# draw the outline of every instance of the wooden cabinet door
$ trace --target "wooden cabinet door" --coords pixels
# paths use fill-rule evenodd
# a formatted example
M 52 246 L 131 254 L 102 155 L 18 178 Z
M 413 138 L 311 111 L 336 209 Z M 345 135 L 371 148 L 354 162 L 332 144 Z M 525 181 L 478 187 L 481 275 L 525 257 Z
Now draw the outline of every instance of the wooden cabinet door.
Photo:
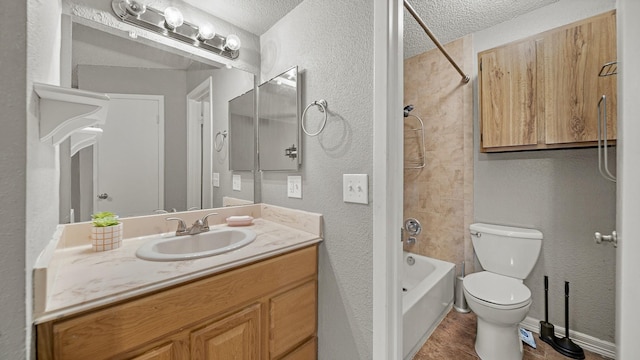
M 125 357 L 132 360 L 185 360 L 190 359 L 188 343 L 188 339 L 176 339 L 168 342 L 165 340 L 160 346 L 151 346 L 151 348 L 133 357 L 127 356 Z
M 601 77 L 597 76 L 603 64 L 616 60 L 616 29 L 615 12 L 609 12 L 548 33 L 544 38 L 544 98 L 545 140 L 547 144 L 577 143 L 597 140 L 597 104 L 602 94 L 607 95 L 608 139 L 616 139 L 616 76 Z
M 269 341 L 270 355 L 271 359 L 277 358 L 300 345 L 315 335 L 317 330 L 317 290 L 315 281 L 310 281 L 275 297 L 270 300 L 270 337 Z
M 533 145 L 537 144 L 536 89 L 537 74 L 536 63 L 536 41 L 532 39 L 489 50 L 479 54 L 480 68 L 480 85 L 481 133 L 481 148 Z
M 317 359 L 317 339 L 315 336 L 314 338 L 300 346 L 290 353 L 284 356 L 281 360 L 312 360 Z
M 260 304 L 255 304 L 239 312 L 212 323 L 192 332 L 191 335 L 191 359 L 196 360 L 251 360 L 259 358 L 260 350 Z

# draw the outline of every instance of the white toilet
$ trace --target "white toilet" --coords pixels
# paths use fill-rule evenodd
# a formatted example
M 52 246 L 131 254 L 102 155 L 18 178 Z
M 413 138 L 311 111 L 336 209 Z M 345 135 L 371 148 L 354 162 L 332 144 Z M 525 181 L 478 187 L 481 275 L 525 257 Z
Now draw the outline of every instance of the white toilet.
M 470 308 L 477 316 L 477 329 L 475 349 L 479 357 L 484 360 L 522 360 L 522 343 L 519 338 L 518 329 L 519 323 L 525 319 L 531 304 L 531 291 L 522 283 L 537 262 L 542 244 L 542 233 L 537 230 L 478 223 L 470 225 L 470 231 L 475 252 L 485 271 L 474 273 L 464 277 L 463 286 L 466 300 Z

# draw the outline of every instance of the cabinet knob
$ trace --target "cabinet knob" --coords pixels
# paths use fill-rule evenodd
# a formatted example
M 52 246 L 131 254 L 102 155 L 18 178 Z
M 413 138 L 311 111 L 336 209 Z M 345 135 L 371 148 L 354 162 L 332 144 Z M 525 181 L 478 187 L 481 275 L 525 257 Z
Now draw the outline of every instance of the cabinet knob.
M 98 199 L 104 200 L 108 198 L 108 194 L 107 193 L 103 193 L 98 195 L 97 194 Z

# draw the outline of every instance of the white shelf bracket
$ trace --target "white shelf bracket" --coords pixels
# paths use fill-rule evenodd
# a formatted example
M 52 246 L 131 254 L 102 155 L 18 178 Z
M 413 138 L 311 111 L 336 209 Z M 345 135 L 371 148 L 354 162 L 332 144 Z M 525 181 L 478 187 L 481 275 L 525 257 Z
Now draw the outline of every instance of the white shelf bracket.
M 34 83 L 34 90 L 39 97 L 40 140 L 44 142 L 50 139 L 53 146 L 58 145 L 75 132 L 98 124 L 104 124 L 108 110 L 109 98 L 106 94 L 45 84 Z
M 70 135 L 71 143 L 71 148 L 70 157 L 74 156 L 77 152 L 85 148 L 96 144 L 102 134 L 103 130 L 99 128 L 95 127 L 88 127 L 74 132 Z

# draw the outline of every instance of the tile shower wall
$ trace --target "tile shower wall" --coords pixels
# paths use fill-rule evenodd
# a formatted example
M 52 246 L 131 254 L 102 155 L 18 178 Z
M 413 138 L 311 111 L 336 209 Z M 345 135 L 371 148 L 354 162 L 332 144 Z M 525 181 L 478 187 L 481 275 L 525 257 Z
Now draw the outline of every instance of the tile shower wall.
M 404 169 L 404 218 L 414 217 L 421 222 L 423 229 L 415 245 L 405 247 L 406 250 L 430 257 L 452 262 L 458 265 L 465 260 L 468 272 L 473 271 L 473 248 L 467 230 L 473 216 L 473 142 L 472 85 L 461 83 L 459 75 L 439 50 L 435 49 L 404 60 L 404 104 L 413 104 L 415 108 L 411 113 L 423 119 L 425 131 L 425 167 L 421 169 Z M 421 160 L 419 132 L 411 131 L 420 124 L 412 117 L 404 118 L 405 128 L 405 165 Z M 472 50 L 471 37 L 467 36 L 446 45 L 446 49 L 464 71 L 470 72 L 472 65 Z

